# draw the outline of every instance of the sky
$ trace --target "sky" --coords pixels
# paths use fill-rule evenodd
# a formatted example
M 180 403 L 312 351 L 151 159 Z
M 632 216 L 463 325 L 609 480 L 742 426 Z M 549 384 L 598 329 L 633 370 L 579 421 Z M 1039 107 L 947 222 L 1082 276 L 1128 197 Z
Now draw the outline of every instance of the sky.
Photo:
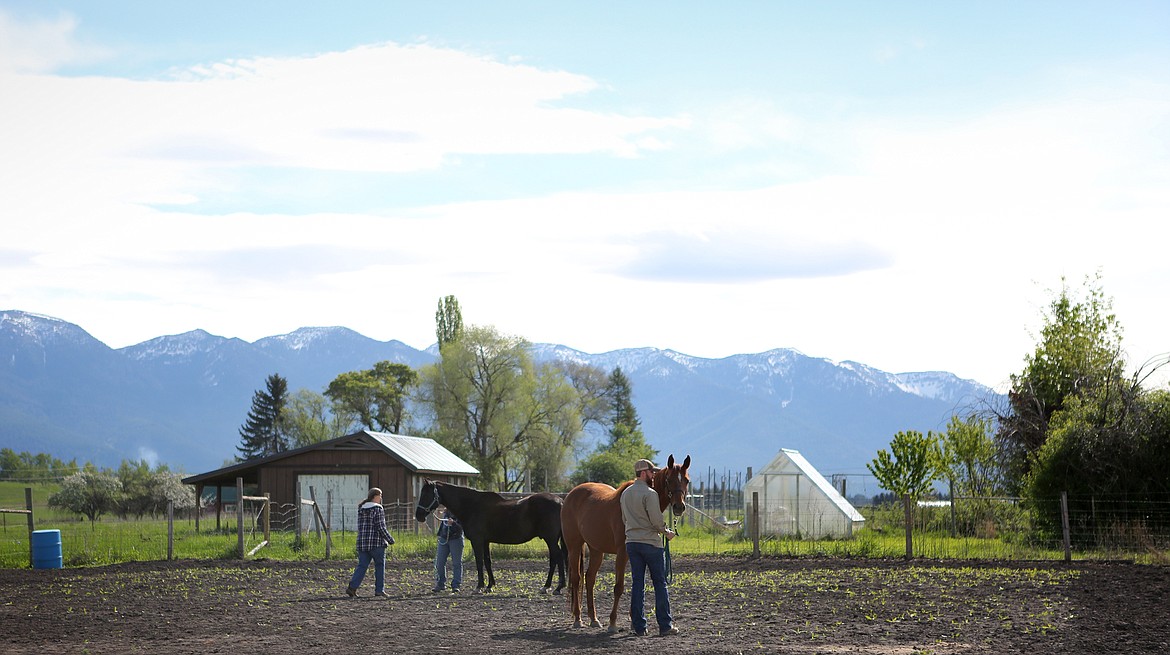
M 0 1 L 0 307 L 61 317 L 115 348 L 197 329 L 249 341 L 315 326 L 344 326 L 375 339 L 425 348 L 435 342 L 435 311 L 442 296 L 457 296 L 465 323 L 592 353 L 650 346 L 710 359 L 791 347 L 809 356 L 856 361 L 890 372 L 946 371 L 1002 389 L 1036 346 L 1045 308 L 1065 284 L 1076 295 L 1093 278 L 1114 304 L 1131 370 L 1170 351 L 1166 218 L 1170 216 L 1170 3 L 1160 2 L 441 2 Z

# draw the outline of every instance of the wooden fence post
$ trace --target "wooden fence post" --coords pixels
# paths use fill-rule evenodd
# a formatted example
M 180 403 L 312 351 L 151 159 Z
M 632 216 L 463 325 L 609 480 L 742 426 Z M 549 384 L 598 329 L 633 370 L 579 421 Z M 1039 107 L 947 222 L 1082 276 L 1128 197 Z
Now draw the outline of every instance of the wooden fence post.
M 174 502 L 169 500 L 167 509 L 168 517 L 167 560 L 169 561 L 174 559 Z
M 315 533 L 317 538 L 320 539 L 321 535 L 321 524 L 323 520 L 320 513 L 315 495 L 315 487 L 311 486 L 309 487 L 310 493 L 310 501 L 311 499 L 314 510 L 314 519 Z
M 332 510 L 332 489 L 327 489 L 327 500 L 325 518 L 325 532 L 326 536 L 325 557 L 327 561 L 331 555 L 331 532 Z
M 238 558 L 243 559 L 245 555 L 244 524 L 244 508 L 243 481 L 242 477 L 238 477 L 236 486 L 237 488 L 237 525 L 238 547 Z
M 908 494 L 903 494 L 904 515 L 905 529 L 906 559 L 911 560 L 913 556 L 912 521 L 913 517 L 912 506 L 912 497 Z
M 1070 529 L 1068 508 L 1067 495 L 1067 491 L 1061 491 L 1061 509 L 1064 555 L 1065 562 L 1071 562 L 1071 546 Z

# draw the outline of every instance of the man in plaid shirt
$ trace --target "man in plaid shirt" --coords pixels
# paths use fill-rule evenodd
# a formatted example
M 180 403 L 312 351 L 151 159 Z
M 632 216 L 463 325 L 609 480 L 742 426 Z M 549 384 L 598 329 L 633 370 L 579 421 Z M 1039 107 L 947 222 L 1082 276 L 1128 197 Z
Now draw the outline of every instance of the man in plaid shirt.
M 387 546 L 396 543 L 387 528 L 384 508 L 382 506 L 382 491 L 377 487 L 370 489 L 367 499 L 358 507 L 358 530 L 356 548 L 358 556 L 358 563 L 347 589 L 347 594 L 351 597 L 355 596 L 370 563 L 374 562 L 375 572 L 375 597 L 385 597 L 384 585 L 385 571 L 385 553 Z

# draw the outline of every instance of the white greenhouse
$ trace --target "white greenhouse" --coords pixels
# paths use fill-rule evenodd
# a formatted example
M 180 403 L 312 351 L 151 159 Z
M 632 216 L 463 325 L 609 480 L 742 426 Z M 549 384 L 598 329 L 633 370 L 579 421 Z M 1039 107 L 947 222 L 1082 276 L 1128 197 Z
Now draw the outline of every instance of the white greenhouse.
M 746 483 L 744 490 L 745 513 L 750 529 L 753 495 L 758 494 L 760 528 L 759 535 L 799 536 L 809 538 L 833 537 L 838 538 L 851 537 L 864 523 L 864 517 L 796 450 L 782 449 L 772 461 Z

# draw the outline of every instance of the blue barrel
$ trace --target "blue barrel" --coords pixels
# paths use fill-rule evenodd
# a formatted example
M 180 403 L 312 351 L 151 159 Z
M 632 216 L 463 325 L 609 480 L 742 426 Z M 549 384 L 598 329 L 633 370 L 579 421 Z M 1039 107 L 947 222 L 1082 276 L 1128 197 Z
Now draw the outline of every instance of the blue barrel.
M 32 545 L 33 569 L 58 569 L 63 568 L 62 544 L 60 530 L 56 529 L 37 530 L 32 533 Z

